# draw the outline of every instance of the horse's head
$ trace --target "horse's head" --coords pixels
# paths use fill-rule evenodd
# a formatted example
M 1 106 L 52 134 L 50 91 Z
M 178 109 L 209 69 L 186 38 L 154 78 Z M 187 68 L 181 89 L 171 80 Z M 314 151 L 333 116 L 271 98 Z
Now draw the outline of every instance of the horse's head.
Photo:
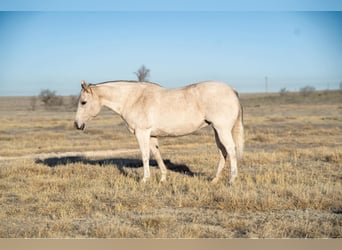
M 82 81 L 82 85 L 81 83 L 82 89 L 79 98 L 77 111 L 74 123 L 75 128 L 83 130 L 85 129 L 85 123 L 93 118 L 97 116 L 101 109 L 101 103 L 99 98 L 95 91 L 84 81 Z

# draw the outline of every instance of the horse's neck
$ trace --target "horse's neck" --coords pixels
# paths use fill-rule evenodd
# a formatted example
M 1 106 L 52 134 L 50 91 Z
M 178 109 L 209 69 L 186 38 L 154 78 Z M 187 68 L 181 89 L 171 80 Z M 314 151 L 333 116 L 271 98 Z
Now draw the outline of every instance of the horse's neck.
M 127 101 L 135 96 L 137 91 L 140 89 L 138 83 L 136 84 L 126 83 L 128 84 L 120 83 L 116 83 L 114 84 L 99 86 L 97 86 L 97 90 L 98 94 L 100 97 L 102 105 L 107 107 L 111 109 L 115 112 L 121 115 L 123 109 Z

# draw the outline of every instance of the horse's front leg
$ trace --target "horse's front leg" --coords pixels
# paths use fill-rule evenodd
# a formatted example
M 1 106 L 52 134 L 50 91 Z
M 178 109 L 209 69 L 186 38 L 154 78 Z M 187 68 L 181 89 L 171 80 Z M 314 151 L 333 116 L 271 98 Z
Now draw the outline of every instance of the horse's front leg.
M 141 151 L 143 164 L 144 171 L 144 175 L 142 181 L 144 184 L 150 177 L 149 161 L 150 155 L 150 130 L 142 129 L 138 129 L 134 131 Z

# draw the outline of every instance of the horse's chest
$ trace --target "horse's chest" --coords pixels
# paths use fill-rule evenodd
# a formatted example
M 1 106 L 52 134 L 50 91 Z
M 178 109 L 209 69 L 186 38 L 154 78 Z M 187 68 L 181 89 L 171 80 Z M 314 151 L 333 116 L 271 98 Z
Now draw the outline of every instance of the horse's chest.
M 134 111 L 122 116 L 122 118 L 124 121 L 126 126 L 131 133 L 135 133 L 135 130 L 139 128 L 140 129 L 147 129 L 152 127 L 151 118 L 150 120 L 149 115 L 144 112 L 134 112 Z

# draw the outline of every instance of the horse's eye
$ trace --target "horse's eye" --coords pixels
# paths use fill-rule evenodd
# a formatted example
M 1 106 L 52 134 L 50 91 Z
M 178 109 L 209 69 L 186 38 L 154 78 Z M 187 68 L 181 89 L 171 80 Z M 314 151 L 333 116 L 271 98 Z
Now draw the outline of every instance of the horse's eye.
M 85 101 L 82 101 L 81 104 L 84 105 L 88 102 Z

